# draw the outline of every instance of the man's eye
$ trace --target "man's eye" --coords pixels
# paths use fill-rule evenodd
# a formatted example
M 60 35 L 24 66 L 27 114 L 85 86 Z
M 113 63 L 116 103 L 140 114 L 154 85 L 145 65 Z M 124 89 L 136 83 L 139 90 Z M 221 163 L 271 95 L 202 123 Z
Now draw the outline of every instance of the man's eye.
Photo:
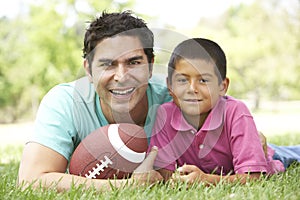
M 106 67 L 111 66 L 112 63 L 106 62 L 105 63 L 101 63 L 97 66 L 102 67 Z
M 141 62 L 136 60 L 132 60 L 134 61 L 130 61 L 129 64 L 130 65 L 137 65 L 141 64 Z
M 200 83 L 205 83 L 210 82 L 206 79 L 200 79 Z

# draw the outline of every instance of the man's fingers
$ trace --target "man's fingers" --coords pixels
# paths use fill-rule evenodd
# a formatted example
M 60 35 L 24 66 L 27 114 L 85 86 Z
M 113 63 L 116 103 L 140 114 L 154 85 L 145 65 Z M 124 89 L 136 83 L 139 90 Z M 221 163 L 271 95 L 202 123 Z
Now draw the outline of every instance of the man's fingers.
M 158 148 L 155 146 L 154 145 L 151 149 L 151 150 L 148 155 L 143 162 L 144 163 L 142 163 L 136 168 L 135 172 L 147 172 L 153 170 L 153 168 L 154 162 L 158 152 Z

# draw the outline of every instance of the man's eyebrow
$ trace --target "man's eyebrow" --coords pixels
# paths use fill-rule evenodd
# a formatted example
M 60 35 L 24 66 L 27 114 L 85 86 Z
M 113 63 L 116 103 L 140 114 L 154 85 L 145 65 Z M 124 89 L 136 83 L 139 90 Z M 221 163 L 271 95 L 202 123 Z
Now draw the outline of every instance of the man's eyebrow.
M 114 60 L 105 58 L 101 58 L 97 60 L 99 61 L 97 62 L 104 62 L 102 63 L 111 62 Z
M 140 60 L 143 59 L 143 56 L 136 56 L 129 58 L 128 61 L 129 62 L 136 60 Z
M 101 58 L 97 60 L 99 61 L 97 62 L 105 62 L 103 63 L 110 62 L 111 63 L 115 61 L 113 59 L 105 58 Z M 130 62 L 135 60 L 139 60 L 143 59 L 143 56 L 133 56 L 135 57 L 128 58 L 127 61 Z

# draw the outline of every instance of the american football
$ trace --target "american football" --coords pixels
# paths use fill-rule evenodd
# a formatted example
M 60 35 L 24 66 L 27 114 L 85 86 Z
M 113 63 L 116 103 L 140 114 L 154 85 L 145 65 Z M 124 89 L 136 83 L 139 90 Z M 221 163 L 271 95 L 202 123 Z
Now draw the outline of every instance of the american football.
M 69 169 L 69 173 L 89 178 L 101 179 L 114 178 L 120 179 L 121 178 L 129 177 L 134 170 L 142 163 L 146 156 L 148 146 L 146 133 L 145 133 L 143 128 L 134 124 L 121 123 L 119 124 L 112 124 L 98 128 L 81 141 L 81 142 L 75 150 L 70 161 Z

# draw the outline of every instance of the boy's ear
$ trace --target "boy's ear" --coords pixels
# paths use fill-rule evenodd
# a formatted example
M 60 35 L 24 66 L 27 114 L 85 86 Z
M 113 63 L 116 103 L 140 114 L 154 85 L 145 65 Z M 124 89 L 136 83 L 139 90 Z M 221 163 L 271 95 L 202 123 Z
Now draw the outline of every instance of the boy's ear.
M 173 92 L 172 89 L 171 83 L 168 78 L 167 76 L 166 81 L 166 82 L 169 93 L 173 98 L 176 97 Z
M 87 59 L 84 59 L 83 64 L 85 71 L 86 75 L 87 75 L 90 82 L 92 83 L 93 82 L 92 78 L 91 69 L 89 63 Z
M 230 81 L 229 78 L 226 77 L 221 83 L 220 85 L 220 89 L 219 93 L 220 91 L 220 96 L 224 96 L 227 92 L 229 85 Z

